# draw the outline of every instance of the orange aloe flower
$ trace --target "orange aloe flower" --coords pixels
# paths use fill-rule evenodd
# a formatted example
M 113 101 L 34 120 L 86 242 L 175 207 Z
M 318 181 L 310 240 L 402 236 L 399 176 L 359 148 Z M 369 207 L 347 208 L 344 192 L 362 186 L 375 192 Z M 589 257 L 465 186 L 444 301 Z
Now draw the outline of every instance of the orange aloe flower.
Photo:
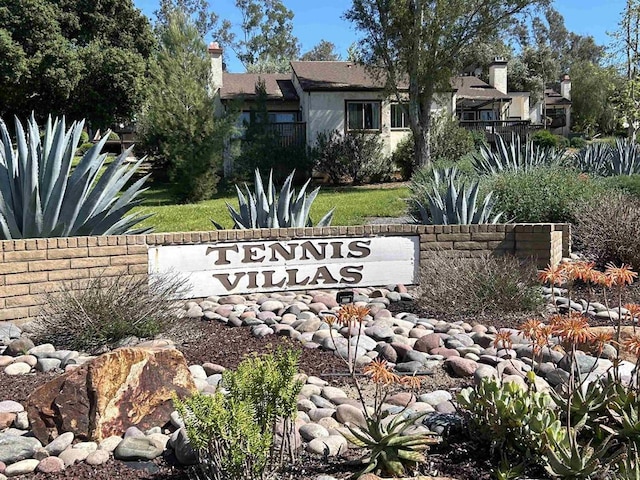
M 608 284 L 608 279 L 606 275 L 604 273 L 597 270 L 593 270 L 591 273 L 591 278 L 590 280 L 592 284 L 608 287 L 612 286 Z
M 345 305 L 340 308 L 337 314 L 337 319 L 338 323 L 345 326 L 349 326 L 355 323 L 361 323 L 369 312 L 370 310 L 366 307 L 358 306 L 352 305 Z
M 628 310 L 628 314 L 631 318 L 632 320 L 637 319 L 640 315 L 640 304 L 630 303 L 631 304 L 626 304 L 625 303 L 624 308 Z
M 572 312 L 566 315 L 556 315 L 551 318 L 552 334 L 557 336 L 562 340 L 574 344 L 589 343 L 593 338 L 593 332 L 591 331 L 586 317 L 576 312 Z
M 596 333 L 592 333 L 592 340 L 593 344 L 599 355 L 601 354 L 603 350 L 605 345 L 611 342 L 613 338 L 613 332 L 600 331 Z
M 401 382 L 399 376 L 391 371 L 386 360 L 380 360 L 376 359 L 363 368 L 363 373 L 370 375 L 371 378 L 375 383 L 387 385 Z
M 630 285 L 638 275 L 635 271 L 631 270 L 631 266 L 623 263 L 620 267 L 616 267 L 613 263 L 609 263 L 606 265 L 605 276 L 609 284 L 611 284 L 607 286 L 617 286 Z
M 623 341 L 622 344 L 623 348 L 632 354 L 638 359 L 640 359 L 640 335 L 636 335 Z
M 405 376 L 401 378 L 401 383 L 405 386 L 414 391 L 419 389 L 422 383 L 422 378 L 415 376 Z
M 504 330 L 500 330 L 495 336 L 493 344 L 495 348 L 499 348 L 510 349 L 513 345 L 511 338 L 511 332 Z
M 593 262 L 580 261 L 574 263 L 573 272 L 574 278 L 580 280 L 584 282 L 590 282 L 595 271 L 595 263 Z
M 561 265 L 553 266 L 549 265 L 546 269 L 539 271 L 538 276 L 538 280 L 542 283 L 548 283 L 553 286 L 554 285 L 561 286 L 566 280 L 566 276 L 565 267 Z
M 539 320 L 537 319 L 529 319 L 522 323 L 519 328 L 521 336 L 526 339 L 533 340 L 537 338 L 539 334 L 540 328 L 545 325 Z

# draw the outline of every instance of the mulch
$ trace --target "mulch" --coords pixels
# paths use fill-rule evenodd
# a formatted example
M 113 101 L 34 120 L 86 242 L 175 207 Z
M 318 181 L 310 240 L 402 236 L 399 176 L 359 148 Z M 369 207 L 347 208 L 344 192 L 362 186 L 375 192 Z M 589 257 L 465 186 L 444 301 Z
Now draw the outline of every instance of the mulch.
M 348 386 L 350 380 L 344 376 L 347 370 L 345 363 L 330 352 L 303 348 L 299 342 L 283 337 L 272 335 L 262 338 L 253 337 L 248 328 L 232 328 L 216 321 L 184 320 L 177 324 L 170 335 L 184 355 L 188 364 L 216 363 L 229 368 L 235 368 L 246 356 L 270 352 L 279 347 L 300 349 L 300 371 L 326 379 L 336 386 Z M 123 479 L 170 480 L 189 479 L 187 473 L 171 456 L 150 462 L 124 462 L 112 459 L 105 465 L 96 467 L 81 463 L 69 467 L 59 474 L 37 474 L 15 478 L 22 480 L 68 479 L 85 480 L 93 479 L 100 480 Z M 428 462 L 421 467 L 420 474 L 447 476 L 460 479 L 485 480 L 492 478 L 490 456 L 485 446 L 479 446 L 466 437 L 451 443 L 433 447 L 428 454 Z M 346 478 L 361 468 L 355 461 L 357 452 L 350 451 L 348 457 L 323 459 L 301 452 L 300 461 L 277 475 L 277 480 L 311 480 L 321 474 L 333 475 L 337 478 Z M 52 379 L 56 373 L 38 373 L 21 376 L 7 376 L 0 372 L 0 400 L 9 399 L 24 402 L 34 388 Z M 451 377 L 443 370 L 425 378 L 424 392 L 443 388 L 454 391 L 469 385 L 469 381 Z M 412 311 L 425 316 L 429 316 L 410 301 L 393 305 L 392 311 Z M 504 326 L 499 320 L 495 325 Z

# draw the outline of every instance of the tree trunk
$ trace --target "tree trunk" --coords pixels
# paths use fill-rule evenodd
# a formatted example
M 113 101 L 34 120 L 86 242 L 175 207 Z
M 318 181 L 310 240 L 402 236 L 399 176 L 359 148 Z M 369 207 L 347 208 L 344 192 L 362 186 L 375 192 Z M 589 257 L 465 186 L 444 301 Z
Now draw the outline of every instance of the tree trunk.
M 432 116 L 431 111 L 432 95 L 427 95 L 423 93 L 419 97 L 423 97 L 415 102 L 418 106 L 416 114 L 411 124 L 414 141 L 414 146 L 415 152 L 414 163 L 417 168 L 421 168 L 429 166 L 431 162 L 431 145 L 430 141 L 431 133 L 431 120 Z

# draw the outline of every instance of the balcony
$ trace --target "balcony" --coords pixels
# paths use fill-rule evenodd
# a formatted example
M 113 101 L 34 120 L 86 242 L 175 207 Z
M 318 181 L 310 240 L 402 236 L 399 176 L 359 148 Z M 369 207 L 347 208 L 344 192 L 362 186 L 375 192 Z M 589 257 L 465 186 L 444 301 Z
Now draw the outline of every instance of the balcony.
M 496 142 L 496 136 L 500 136 L 503 140 L 507 141 L 516 135 L 523 139 L 527 138 L 534 132 L 543 128 L 543 125 L 533 125 L 529 120 L 493 120 L 489 121 L 460 121 L 458 125 L 470 131 L 476 131 L 484 133 L 486 138 L 487 142 L 492 143 Z
M 268 124 L 268 130 L 275 134 L 276 137 L 279 138 L 281 146 L 286 147 L 302 146 L 306 145 L 306 122 L 276 122 Z

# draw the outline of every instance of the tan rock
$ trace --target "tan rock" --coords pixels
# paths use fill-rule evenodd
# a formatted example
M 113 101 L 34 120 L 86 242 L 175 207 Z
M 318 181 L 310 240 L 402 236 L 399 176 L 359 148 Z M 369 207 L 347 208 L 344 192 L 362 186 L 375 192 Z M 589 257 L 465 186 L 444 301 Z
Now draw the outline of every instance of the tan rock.
M 121 436 L 128 427 L 135 426 L 143 430 L 166 422 L 174 409 L 171 399 L 174 394 L 181 397 L 194 393 L 196 389 L 182 353 L 174 349 L 161 348 L 157 349 L 122 348 L 98 357 L 84 365 L 62 375 L 35 390 L 29 397 L 27 409 L 34 434 L 44 443 L 63 432 L 72 431 L 78 439 L 99 441 L 113 435 Z

